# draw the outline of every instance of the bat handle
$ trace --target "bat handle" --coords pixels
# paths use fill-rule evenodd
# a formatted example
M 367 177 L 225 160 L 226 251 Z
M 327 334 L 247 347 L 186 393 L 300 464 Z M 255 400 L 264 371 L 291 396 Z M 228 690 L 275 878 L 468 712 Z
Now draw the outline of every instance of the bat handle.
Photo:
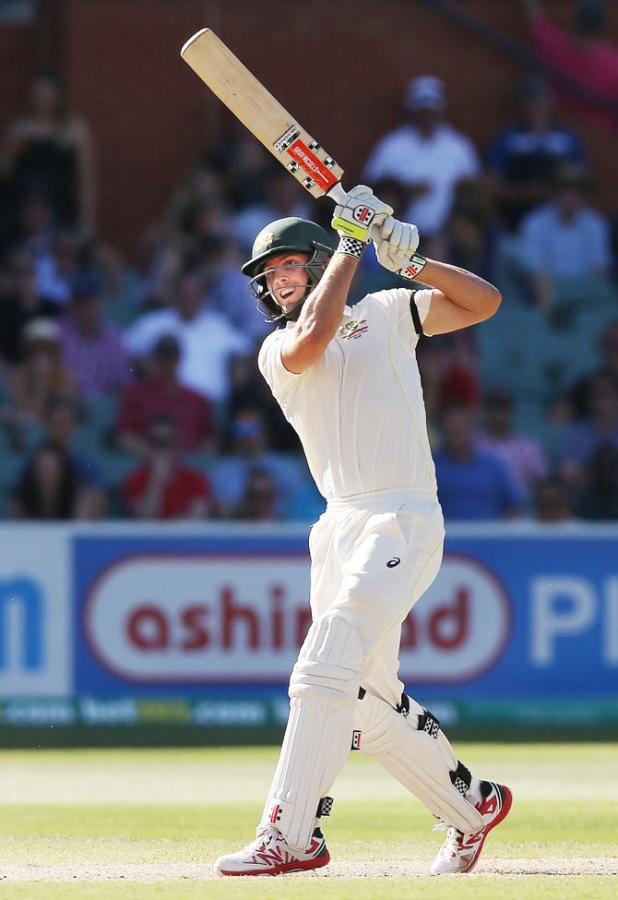
M 420 274 L 426 263 L 426 258 L 416 252 L 411 254 L 408 266 L 397 273 L 402 277 L 408 280 L 413 280 Z M 327 192 L 326 196 L 330 197 L 334 202 L 341 205 L 344 204 L 347 196 L 340 182 L 338 182 Z
M 345 203 L 346 198 L 346 194 L 340 182 L 338 182 L 327 192 L 327 196 L 331 198 L 334 202 L 341 205 Z

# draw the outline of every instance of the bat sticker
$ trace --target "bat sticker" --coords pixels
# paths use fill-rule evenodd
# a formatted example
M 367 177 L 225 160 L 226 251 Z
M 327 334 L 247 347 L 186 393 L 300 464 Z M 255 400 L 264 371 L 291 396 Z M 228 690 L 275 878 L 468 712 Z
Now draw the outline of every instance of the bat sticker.
M 295 124 L 288 128 L 282 136 L 275 141 L 273 145 L 276 151 L 280 154 L 287 150 L 289 147 L 300 134 L 300 129 L 298 125 Z
M 295 159 L 302 168 L 311 176 L 312 180 L 316 183 L 326 192 L 338 181 L 337 177 L 330 170 L 309 148 L 302 140 L 296 139 L 287 150 L 287 153 Z

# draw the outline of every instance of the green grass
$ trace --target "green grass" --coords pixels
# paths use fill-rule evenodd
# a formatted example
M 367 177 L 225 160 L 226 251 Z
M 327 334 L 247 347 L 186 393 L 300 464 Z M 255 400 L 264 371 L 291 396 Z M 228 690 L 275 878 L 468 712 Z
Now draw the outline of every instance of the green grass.
M 289 876 L 277 879 L 210 880 L 211 861 L 222 852 L 240 847 L 252 837 L 276 758 L 276 748 L 180 750 L 12 751 L 0 754 L 0 897 L 49 898 L 278 898 L 346 898 L 380 900 L 418 891 L 425 898 L 521 898 L 608 898 L 618 895 L 618 842 L 618 784 L 616 778 L 617 745 L 457 745 L 459 756 L 476 771 L 502 780 L 513 788 L 515 803 L 509 819 L 489 837 L 478 874 L 438 879 L 407 873 L 427 871 L 443 835 L 432 832 L 431 816 L 378 766 L 356 753 L 335 787 L 335 810 L 325 829 L 334 863 L 350 862 L 358 877 Z M 576 860 L 586 860 L 582 874 L 573 874 Z

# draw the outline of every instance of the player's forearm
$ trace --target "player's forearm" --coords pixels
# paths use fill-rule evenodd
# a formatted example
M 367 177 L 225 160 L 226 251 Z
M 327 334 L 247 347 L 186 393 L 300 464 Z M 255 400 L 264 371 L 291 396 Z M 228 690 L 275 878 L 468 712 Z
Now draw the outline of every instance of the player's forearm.
M 454 304 L 474 313 L 488 317 L 495 313 L 501 303 L 501 295 L 497 288 L 482 278 L 468 271 L 452 265 L 434 260 L 428 259 L 426 265 L 423 269 L 420 278 L 424 284 L 441 291 Z
M 305 341 L 321 345 L 325 348 L 335 334 L 339 326 L 348 297 L 351 284 L 359 262 L 352 257 L 341 253 L 336 253 L 330 262 L 320 282 L 307 298 L 294 330 L 297 341 Z

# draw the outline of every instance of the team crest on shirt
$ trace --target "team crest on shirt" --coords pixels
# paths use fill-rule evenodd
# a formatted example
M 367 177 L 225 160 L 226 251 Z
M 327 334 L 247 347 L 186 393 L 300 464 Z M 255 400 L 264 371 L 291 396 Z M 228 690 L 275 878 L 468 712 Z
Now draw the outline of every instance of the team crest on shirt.
M 367 320 L 352 320 L 339 327 L 339 335 L 343 340 L 358 339 L 368 330 Z

